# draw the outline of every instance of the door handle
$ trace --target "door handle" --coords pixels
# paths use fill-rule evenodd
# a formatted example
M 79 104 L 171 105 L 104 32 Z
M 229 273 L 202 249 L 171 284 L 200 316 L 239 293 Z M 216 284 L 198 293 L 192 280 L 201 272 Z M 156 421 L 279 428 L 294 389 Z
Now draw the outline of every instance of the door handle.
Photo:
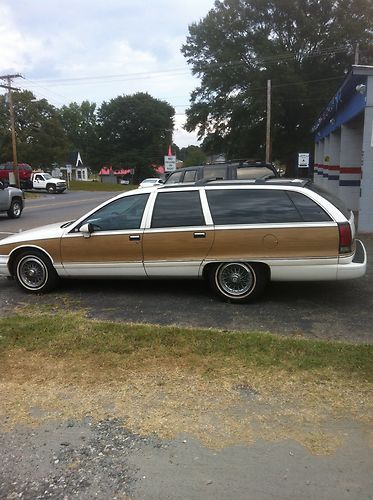
M 132 241 L 139 241 L 140 239 L 140 235 L 129 235 L 129 240 Z
M 194 232 L 193 234 L 194 238 L 204 238 L 206 237 L 206 233 L 204 232 Z

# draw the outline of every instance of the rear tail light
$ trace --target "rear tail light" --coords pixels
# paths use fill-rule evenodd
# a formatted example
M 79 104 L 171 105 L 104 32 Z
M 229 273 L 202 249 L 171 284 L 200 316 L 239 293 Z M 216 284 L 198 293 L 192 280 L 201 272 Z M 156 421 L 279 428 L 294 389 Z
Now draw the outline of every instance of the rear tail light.
M 339 235 L 339 253 L 351 253 L 352 251 L 352 237 L 350 224 L 348 222 L 344 223 L 338 223 Z

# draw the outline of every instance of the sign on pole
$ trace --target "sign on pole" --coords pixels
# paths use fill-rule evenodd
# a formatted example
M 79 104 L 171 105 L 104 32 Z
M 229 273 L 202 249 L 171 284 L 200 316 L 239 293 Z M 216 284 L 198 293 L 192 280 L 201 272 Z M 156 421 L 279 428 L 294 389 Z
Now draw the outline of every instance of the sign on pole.
M 299 153 L 298 156 L 298 168 L 309 168 L 309 153 Z
M 176 156 L 172 156 L 174 155 L 170 156 L 164 156 L 164 162 L 165 172 L 173 172 L 175 169 L 176 171 Z

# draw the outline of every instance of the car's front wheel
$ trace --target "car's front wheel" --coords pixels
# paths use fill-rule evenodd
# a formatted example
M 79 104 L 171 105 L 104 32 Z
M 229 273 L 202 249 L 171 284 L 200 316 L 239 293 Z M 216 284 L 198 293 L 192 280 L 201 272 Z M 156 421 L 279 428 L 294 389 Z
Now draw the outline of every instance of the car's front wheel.
M 56 191 L 56 187 L 52 184 L 48 184 L 47 187 L 47 192 L 50 193 L 55 193 Z
M 260 264 L 240 262 L 226 262 L 218 265 L 210 270 L 209 277 L 210 284 L 213 290 L 221 297 L 228 302 L 241 303 L 250 301 L 259 296 L 264 291 L 269 279 L 268 269 Z
M 11 204 L 7 212 L 8 217 L 11 218 L 19 218 L 22 212 L 23 206 L 22 207 L 22 203 L 19 199 L 16 199 L 12 200 Z
M 48 257 L 40 252 L 34 251 L 26 251 L 17 256 L 15 264 L 15 278 L 18 285 L 24 290 L 31 293 L 42 293 L 50 291 L 56 284 L 58 278 L 57 274 Z

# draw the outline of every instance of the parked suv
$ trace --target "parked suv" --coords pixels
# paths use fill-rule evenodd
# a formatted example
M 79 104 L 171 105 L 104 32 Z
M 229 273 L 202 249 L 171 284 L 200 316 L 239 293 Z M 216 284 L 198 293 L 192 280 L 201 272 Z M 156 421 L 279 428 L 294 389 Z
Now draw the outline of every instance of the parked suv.
M 232 179 L 246 179 L 269 178 L 278 177 L 279 175 L 275 167 L 270 163 L 258 161 L 238 160 L 232 160 L 232 161 L 208 164 L 204 165 L 187 167 L 179 169 L 170 174 L 164 183 L 169 184 L 195 182 L 202 179 L 212 179 L 217 180 Z
M 271 179 L 251 181 L 205 181 L 191 185 L 181 184 L 133 190 L 119 195 L 72 222 L 51 225 L 10 236 L 0 241 L 0 274 L 13 276 L 22 289 L 35 293 L 44 292 L 54 287 L 57 277 L 70 278 L 86 277 L 161 278 L 205 278 L 220 297 L 232 302 L 249 301 L 262 293 L 269 281 L 310 281 L 351 279 L 364 275 L 367 263 L 366 254 L 363 244 L 355 238 L 354 216 L 339 200 L 304 180 Z
M 0 181 L 0 212 L 6 212 L 9 218 L 19 218 L 22 212 L 24 205 L 23 194 L 21 190 L 13 187 L 9 187 L 7 181 Z

